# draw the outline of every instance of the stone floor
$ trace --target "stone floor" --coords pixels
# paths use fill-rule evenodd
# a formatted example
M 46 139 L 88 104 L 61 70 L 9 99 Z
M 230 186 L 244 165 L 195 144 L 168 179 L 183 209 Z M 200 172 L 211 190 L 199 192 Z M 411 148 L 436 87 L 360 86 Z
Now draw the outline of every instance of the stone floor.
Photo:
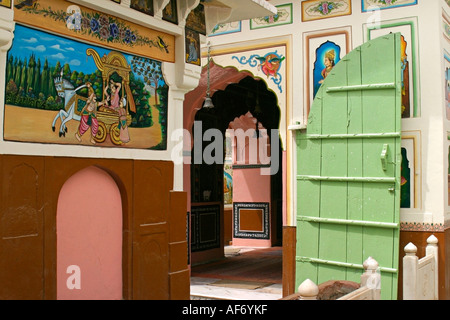
M 229 246 L 225 248 L 225 258 L 221 260 L 192 267 L 191 274 L 191 300 L 213 300 L 217 299 L 222 300 L 279 300 L 282 296 L 282 252 L 281 247 L 268 248 L 264 249 L 259 248 L 237 247 Z

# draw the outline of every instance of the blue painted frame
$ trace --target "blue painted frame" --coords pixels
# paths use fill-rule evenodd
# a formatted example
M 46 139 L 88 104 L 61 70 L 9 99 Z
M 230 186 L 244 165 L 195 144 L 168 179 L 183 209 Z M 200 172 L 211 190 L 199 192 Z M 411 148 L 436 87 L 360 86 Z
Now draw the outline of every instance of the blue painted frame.
M 392 5 L 388 7 L 379 7 L 381 11 L 382 10 L 396 8 L 400 7 L 416 5 L 418 4 L 418 0 L 413 1 L 415 2 L 403 4 L 397 5 Z M 361 0 L 361 4 L 362 12 L 369 12 L 374 10 L 367 10 L 365 7 L 365 0 Z

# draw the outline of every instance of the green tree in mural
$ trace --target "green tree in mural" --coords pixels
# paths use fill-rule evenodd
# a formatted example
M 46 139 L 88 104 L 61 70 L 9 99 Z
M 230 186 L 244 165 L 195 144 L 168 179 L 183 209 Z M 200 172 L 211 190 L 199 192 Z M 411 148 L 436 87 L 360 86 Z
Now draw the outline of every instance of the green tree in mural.
M 26 83 L 24 87 L 31 97 L 35 96 L 34 95 L 33 90 L 34 92 L 33 84 L 35 73 L 36 64 L 34 55 L 31 55 L 29 59 L 27 68 L 26 69 L 26 75 L 27 73 L 26 79 Z
M 27 64 L 26 60 L 25 60 L 22 67 L 21 73 L 21 77 L 20 86 L 22 89 L 22 90 L 26 90 L 27 86 Z
M 38 59 L 35 70 L 34 75 L 33 86 L 35 94 L 37 97 L 41 92 L 41 88 L 40 84 L 41 72 L 40 74 L 41 67 L 41 63 L 40 59 Z
M 49 76 L 49 70 L 48 61 L 46 58 L 45 60 L 40 80 L 40 85 L 41 91 L 45 97 L 48 97 L 49 93 L 49 88 L 48 90 L 49 82 L 48 80 Z

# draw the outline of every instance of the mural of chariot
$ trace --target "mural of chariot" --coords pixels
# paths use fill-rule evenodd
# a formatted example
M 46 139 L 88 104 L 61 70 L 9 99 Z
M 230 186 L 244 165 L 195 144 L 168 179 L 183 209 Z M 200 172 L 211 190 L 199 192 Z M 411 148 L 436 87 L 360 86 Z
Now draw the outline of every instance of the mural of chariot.
M 167 118 L 168 88 L 162 74 L 160 61 L 120 52 L 58 36 L 17 24 L 13 45 L 8 53 L 6 75 L 4 130 L 4 140 L 41 143 L 76 144 L 96 146 L 164 150 L 167 146 Z

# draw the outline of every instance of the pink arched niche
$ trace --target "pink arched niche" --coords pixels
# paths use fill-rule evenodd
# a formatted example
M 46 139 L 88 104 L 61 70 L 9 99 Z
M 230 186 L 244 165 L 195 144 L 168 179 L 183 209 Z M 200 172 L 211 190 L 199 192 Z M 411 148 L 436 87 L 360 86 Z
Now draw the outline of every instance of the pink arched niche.
M 57 299 L 68 300 L 88 299 L 103 300 L 122 299 L 122 208 L 121 195 L 117 184 L 107 172 L 96 167 L 92 166 L 78 172 L 65 182 L 60 192 L 57 208 Z

